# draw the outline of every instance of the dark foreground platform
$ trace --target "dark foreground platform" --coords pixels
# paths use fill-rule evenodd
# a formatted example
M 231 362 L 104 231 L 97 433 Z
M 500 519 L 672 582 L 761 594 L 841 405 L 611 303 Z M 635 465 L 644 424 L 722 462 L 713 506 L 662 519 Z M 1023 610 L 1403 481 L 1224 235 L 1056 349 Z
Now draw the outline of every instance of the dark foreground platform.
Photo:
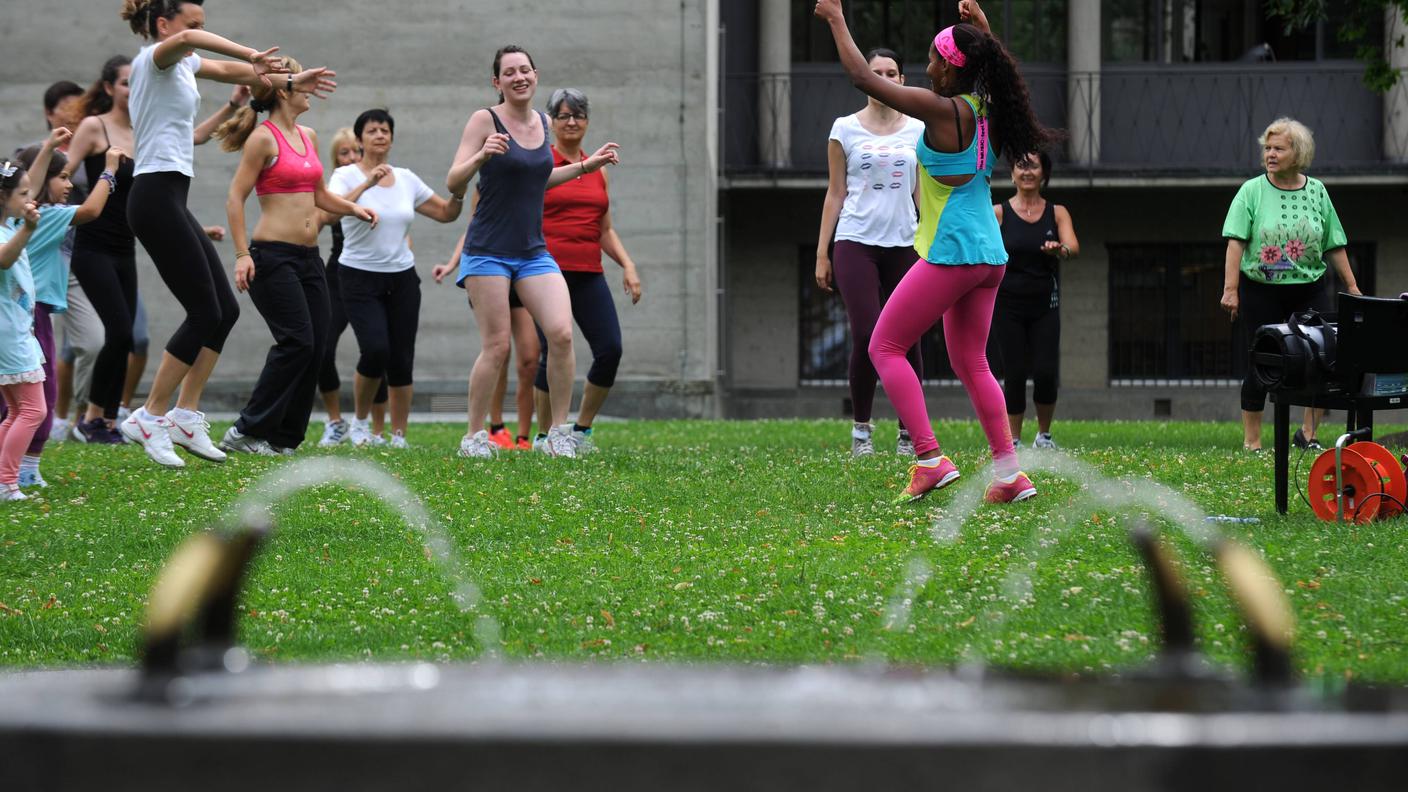
M 339 790 L 828 790 L 832 789 L 1097 790 L 1403 789 L 1408 773 L 1408 696 L 1401 691 L 1260 689 L 1210 675 L 1193 681 L 1130 679 L 1081 682 L 865 668 L 772 670 L 707 667 L 496 665 L 261 668 L 181 678 L 166 693 L 178 705 L 136 702 L 136 671 L 84 670 L 0 674 L 0 791 L 36 790 Z

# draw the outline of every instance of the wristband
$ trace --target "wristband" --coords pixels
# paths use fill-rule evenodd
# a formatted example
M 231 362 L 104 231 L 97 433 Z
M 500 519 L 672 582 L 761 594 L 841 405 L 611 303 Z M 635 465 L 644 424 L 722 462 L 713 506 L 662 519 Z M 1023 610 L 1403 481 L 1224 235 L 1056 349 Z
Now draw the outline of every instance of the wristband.
M 244 250 L 242 251 L 236 251 L 235 261 L 237 261 L 243 257 L 248 257 L 253 258 L 249 250 Z
M 581 167 L 582 175 L 587 175 L 588 171 L 587 172 L 586 161 L 584 160 L 579 163 Z
M 464 199 L 464 193 L 460 193 L 458 194 L 454 193 L 450 193 L 451 200 L 462 203 Z
M 99 179 L 108 183 L 110 190 L 110 196 L 117 194 L 117 184 L 115 176 L 112 171 L 106 170 L 100 174 Z

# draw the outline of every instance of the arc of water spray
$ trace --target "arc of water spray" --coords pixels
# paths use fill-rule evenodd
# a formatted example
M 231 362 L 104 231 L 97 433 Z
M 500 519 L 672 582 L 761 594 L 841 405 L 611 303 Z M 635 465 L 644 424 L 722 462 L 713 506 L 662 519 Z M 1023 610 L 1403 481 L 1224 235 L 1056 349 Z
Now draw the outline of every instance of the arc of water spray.
M 451 597 L 462 613 L 477 611 L 481 601 L 481 592 L 467 575 L 461 558 L 446 532 L 427 510 L 421 500 L 400 482 L 376 465 L 358 460 L 315 458 L 300 461 L 275 469 L 256 482 L 249 492 L 233 504 L 224 521 L 225 530 L 236 532 L 250 530 L 255 526 L 273 525 L 272 510 L 278 503 L 302 490 L 326 484 L 342 484 L 357 487 L 397 510 L 405 523 L 419 534 L 429 551 L 433 561 L 454 586 Z M 497 621 L 482 612 L 476 620 L 473 633 L 484 655 L 492 659 L 498 655 L 499 631 Z
M 1267 656 L 1286 661 L 1292 629 L 1289 613 L 1266 584 L 1258 580 L 1263 562 L 1251 556 L 1251 551 L 1228 541 L 1223 534 L 1207 522 L 1206 514 L 1186 496 L 1152 479 L 1131 481 L 1109 478 L 1090 465 L 1058 451 L 1049 451 L 1023 459 L 1026 470 L 1048 473 L 1081 484 L 1081 491 L 1071 506 L 1084 510 L 1130 511 L 1142 506 L 1171 519 L 1192 541 L 1219 555 L 1235 596 L 1252 625 L 1255 640 L 1258 644 L 1258 671 L 1264 673 Z M 965 523 L 979 507 L 986 479 L 980 472 L 959 486 L 952 504 L 930 528 L 930 534 L 939 544 L 949 544 L 957 540 Z M 910 560 L 905 578 L 889 606 L 887 629 L 904 629 L 909 622 L 915 597 L 934 573 L 931 564 L 918 554 Z M 1006 577 L 1000 595 L 1014 604 L 1030 603 L 1034 597 L 1031 571 L 1018 569 Z M 981 620 L 977 645 L 981 645 L 1006 618 L 1000 611 L 997 618 Z M 1029 564 L 1034 566 L 1051 555 L 1054 549 L 1041 549 Z M 1273 669 L 1271 675 L 1284 676 L 1289 673 L 1289 667 Z M 981 652 L 965 660 L 980 661 L 986 658 Z

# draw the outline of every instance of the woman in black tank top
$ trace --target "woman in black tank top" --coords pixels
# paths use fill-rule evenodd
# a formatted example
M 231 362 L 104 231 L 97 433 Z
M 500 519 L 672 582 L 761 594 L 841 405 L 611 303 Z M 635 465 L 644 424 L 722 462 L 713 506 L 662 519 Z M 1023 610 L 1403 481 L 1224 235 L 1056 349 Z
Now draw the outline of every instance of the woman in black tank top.
M 1013 164 L 1012 179 L 1018 194 L 994 207 L 1009 258 L 995 306 L 992 327 L 1000 350 L 1008 417 L 1014 441 L 1019 444 L 1026 406 L 1026 381 L 1032 378 L 1039 429 L 1033 445 L 1038 448 L 1055 448 L 1050 432 L 1057 392 L 1060 328 L 1059 305 L 1059 261 L 1073 258 L 1080 250 L 1070 216 L 1065 207 L 1047 201 L 1041 194 L 1051 175 L 1050 157 L 1041 151 Z

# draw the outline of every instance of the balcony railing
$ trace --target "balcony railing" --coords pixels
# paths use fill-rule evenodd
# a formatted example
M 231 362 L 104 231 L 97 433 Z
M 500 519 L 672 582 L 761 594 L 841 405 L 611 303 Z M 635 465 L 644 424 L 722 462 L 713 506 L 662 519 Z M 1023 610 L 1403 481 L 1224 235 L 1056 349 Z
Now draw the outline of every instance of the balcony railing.
M 1068 73 L 1058 68 L 1030 66 L 1023 70 L 1038 114 L 1045 125 L 1067 130 L 1069 140 L 1055 153 L 1065 176 L 1231 176 L 1254 172 L 1259 166 L 1258 134 L 1275 118 L 1289 115 L 1307 124 L 1316 133 L 1315 173 L 1408 174 L 1408 105 L 1385 124 L 1385 98 L 1367 89 L 1361 81 L 1362 67 L 1354 63 L 1322 62 L 1314 64 L 1261 64 L 1236 68 L 1223 65 L 1131 66 L 1111 65 L 1096 73 Z M 862 108 L 864 99 L 835 65 L 800 64 L 789 74 L 737 74 L 727 77 L 724 92 L 725 169 L 728 175 L 814 176 L 826 173 L 826 140 L 833 119 Z M 926 84 L 922 73 L 911 76 L 911 84 Z

